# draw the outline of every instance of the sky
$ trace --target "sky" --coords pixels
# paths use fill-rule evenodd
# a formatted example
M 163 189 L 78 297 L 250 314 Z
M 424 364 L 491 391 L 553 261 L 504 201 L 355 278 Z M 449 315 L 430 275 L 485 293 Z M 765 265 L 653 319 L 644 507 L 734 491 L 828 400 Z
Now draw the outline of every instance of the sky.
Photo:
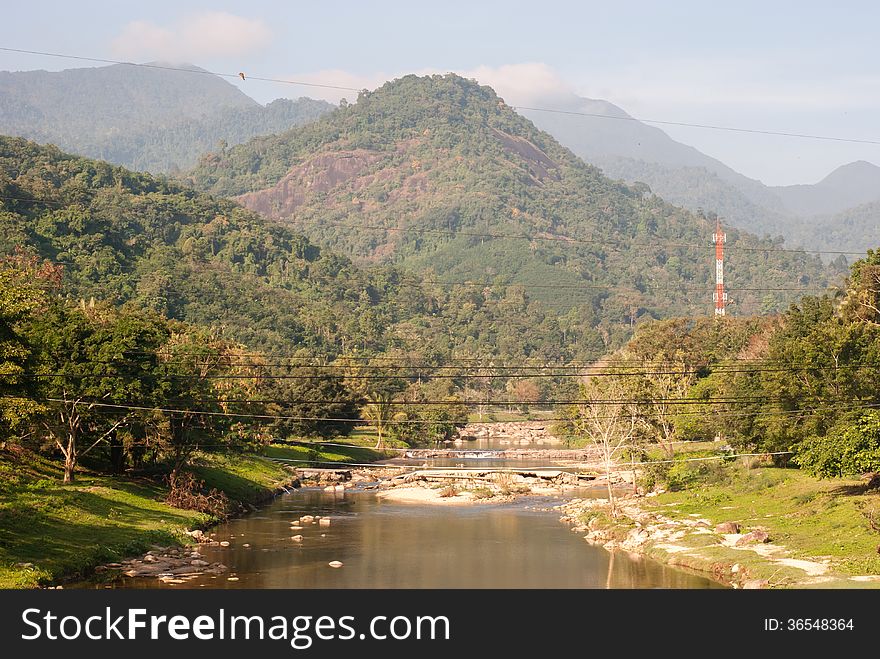
M 549 106 L 569 93 L 610 101 L 639 118 L 880 141 L 880 41 L 875 34 L 880 20 L 880 2 L 740 1 L 733 3 L 677 1 L 583 2 L 460 1 L 287 1 L 212 2 L 155 0 L 149 2 L 47 1 L 5 3 L 0 30 L 0 46 L 137 62 L 155 61 L 190 62 L 209 70 L 369 89 L 407 73 L 456 72 L 493 86 L 509 104 Z M 838 166 L 859 159 L 880 165 L 880 144 L 862 144 L 663 126 L 668 135 L 715 157 L 744 174 L 772 185 L 816 182 Z M 325 89 L 245 80 L 235 83 L 261 103 L 281 96 L 353 100 L 354 94 Z M 64 69 L 95 64 L 48 57 L 0 52 L 0 70 Z

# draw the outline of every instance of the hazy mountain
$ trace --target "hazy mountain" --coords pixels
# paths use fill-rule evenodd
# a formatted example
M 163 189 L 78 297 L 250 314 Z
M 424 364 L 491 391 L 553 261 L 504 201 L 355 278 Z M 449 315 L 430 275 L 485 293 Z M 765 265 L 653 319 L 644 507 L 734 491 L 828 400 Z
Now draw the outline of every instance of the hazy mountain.
M 692 214 L 674 207 L 640 189 L 609 180 L 504 103 L 491 89 L 453 75 L 424 77 L 405 76 L 310 124 L 277 136 L 263 137 L 205 158 L 186 179 L 199 188 L 220 195 L 236 195 L 243 205 L 304 232 L 310 239 L 363 262 L 389 262 L 436 273 L 446 281 L 504 282 L 522 285 L 527 293 L 562 309 L 591 309 L 597 322 L 622 323 L 642 314 L 704 313 L 711 303 L 712 260 L 706 237 L 712 230 Z M 744 287 L 821 285 L 825 278 L 819 261 L 799 254 L 736 252 L 736 246 L 758 246 L 756 237 L 730 229 L 730 285 Z M 740 291 L 733 296 L 741 313 L 756 312 L 784 301 L 757 291 Z
M 880 167 L 864 161 L 857 161 L 838 168 L 816 184 L 775 187 L 771 189 L 779 196 L 787 210 L 795 214 L 805 216 L 838 213 L 846 209 L 880 199 Z
M 311 120 L 334 107 L 328 103 L 306 99 L 296 101 L 280 100 L 263 107 L 224 79 L 193 66 L 183 65 L 188 71 L 171 70 L 147 66 L 113 65 L 104 67 L 71 69 L 62 71 L 0 72 L 0 132 L 55 144 L 65 149 L 141 170 L 164 172 L 192 166 L 200 154 L 217 147 L 219 140 L 235 145 L 254 136 L 280 131 Z
M 875 201 L 841 211 L 833 215 L 815 216 L 799 219 L 792 226 L 793 237 L 791 245 L 808 245 L 817 249 L 832 250 L 861 253 L 868 248 L 876 250 L 880 247 L 880 201 Z M 850 254 L 850 260 L 856 258 L 858 254 Z
M 705 154 L 690 146 L 675 141 L 660 129 L 635 120 L 620 107 L 605 101 L 572 96 L 569 101 L 560 103 L 561 110 L 580 114 L 567 114 L 522 110 L 523 114 L 585 160 L 600 167 L 625 172 L 627 167 L 644 168 L 643 163 L 662 165 L 666 171 L 673 169 L 706 170 L 704 176 L 712 175 L 738 190 L 751 201 L 768 208 L 781 210 L 781 201 L 760 182 L 740 174 L 720 161 Z M 667 196 L 660 190 L 654 190 L 665 198 L 673 196 L 677 186 L 671 183 Z
M 674 140 L 661 130 L 633 119 L 622 109 L 608 102 L 571 96 L 567 102 L 556 101 L 554 106 L 571 113 L 583 113 L 595 116 L 522 110 L 537 125 L 587 161 L 601 168 L 610 177 L 630 182 L 643 182 L 667 201 L 692 209 L 700 208 L 716 212 L 734 225 L 760 234 L 781 235 L 788 241 L 816 249 L 828 247 L 821 232 L 810 232 L 811 240 L 805 243 L 803 231 L 805 225 L 821 225 L 827 228 L 836 218 L 817 219 L 812 216 L 838 214 L 847 209 L 880 199 L 880 167 L 861 161 L 842 166 L 816 184 L 772 187 L 738 173 L 718 160 Z M 847 223 L 832 228 L 839 239 L 834 244 L 858 244 L 864 233 L 852 234 Z M 861 250 L 877 245 L 861 244 Z

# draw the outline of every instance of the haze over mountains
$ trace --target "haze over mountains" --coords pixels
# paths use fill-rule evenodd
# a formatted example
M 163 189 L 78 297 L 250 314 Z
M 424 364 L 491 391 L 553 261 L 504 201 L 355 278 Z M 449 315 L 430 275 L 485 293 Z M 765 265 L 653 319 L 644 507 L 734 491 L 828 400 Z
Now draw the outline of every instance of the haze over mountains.
M 660 129 L 632 119 L 623 109 L 605 101 L 570 96 L 568 100 L 555 100 L 554 108 L 582 115 L 523 110 L 523 114 L 585 160 L 603 169 L 610 177 L 649 185 L 654 192 L 670 202 L 694 210 L 700 208 L 717 213 L 739 227 L 759 234 L 782 235 L 790 245 L 818 249 L 861 251 L 880 243 L 880 215 L 866 224 L 864 204 L 880 199 L 880 167 L 862 160 L 839 167 L 815 185 L 769 186 L 740 174 L 721 162 L 671 138 Z
M 24 137 L 43 143 L 52 143 L 69 151 L 153 173 L 166 173 L 191 167 L 202 152 L 218 149 L 218 142 L 237 144 L 257 135 L 277 132 L 314 119 L 334 107 L 328 103 L 305 98 L 295 100 L 279 99 L 263 107 L 222 78 L 190 65 L 185 65 L 192 73 L 147 66 L 113 65 L 104 67 L 71 69 L 58 72 L 37 71 L 0 72 L 0 133 Z

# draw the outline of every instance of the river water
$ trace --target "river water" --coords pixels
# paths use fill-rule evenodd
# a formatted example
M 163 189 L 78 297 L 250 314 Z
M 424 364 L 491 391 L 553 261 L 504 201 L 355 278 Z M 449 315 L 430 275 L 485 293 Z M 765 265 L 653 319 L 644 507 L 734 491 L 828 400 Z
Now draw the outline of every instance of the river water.
M 154 578 L 123 578 L 113 585 L 124 588 L 619 588 L 712 588 L 720 586 L 702 577 L 666 567 L 653 561 L 592 546 L 558 520 L 559 513 L 549 509 L 564 499 L 533 496 L 521 497 L 513 503 L 457 506 L 399 503 L 378 499 L 373 491 L 353 489 L 332 493 L 316 488 L 303 488 L 281 496 L 257 512 L 220 525 L 213 530 L 215 541 L 228 541 L 230 546 L 199 546 L 205 561 L 220 562 L 230 568 L 224 575 L 200 575 L 180 584 L 165 584 Z M 507 460 L 484 453 L 512 447 L 510 442 L 493 438 L 484 438 L 451 448 L 475 450 L 473 454 L 429 460 L 431 466 L 506 467 L 556 466 L 546 459 Z M 330 527 L 305 523 L 302 530 L 289 529 L 303 515 L 330 517 Z M 566 496 L 604 496 L 604 487 L 566 494 Z M 328 566 L 331 560 L 343 562 L 341 569 Z M 399 458 L 391 462 L 402 464 L 418 462 Z M 293 535 L 303 535 L 302 543 L 291 540 Z
M 711 581 L 645 560 L 591 546 L 558 521 L 558 513 L 545 510 L 560 500 L 529 496 L 514 503 L 448 507 L 393 503 L 379 500 L 369 491 L 328 492 L 305 488 L 280 497 L 256 513 L 217 526 L 215 540 L 229 540 L 230 547 L 204 546 L 200 548 L 205 560 L 222 562 L 231 569 L 225 575 L 196 577 L 183 584 L 167 585 L 154 578 L 128 578 L 117 582 L 117 587 L 140 588 L 543 588 L 715 588 Z M 308 524 L 302 530 L 290 531 L 290 523 L 305 514 L 331 517 L 330 527 Z M 290 540 L 295 533 L 305 536 L 300 544 Z M 329 561 L 342 561 L 342 568 L 330 568 Z

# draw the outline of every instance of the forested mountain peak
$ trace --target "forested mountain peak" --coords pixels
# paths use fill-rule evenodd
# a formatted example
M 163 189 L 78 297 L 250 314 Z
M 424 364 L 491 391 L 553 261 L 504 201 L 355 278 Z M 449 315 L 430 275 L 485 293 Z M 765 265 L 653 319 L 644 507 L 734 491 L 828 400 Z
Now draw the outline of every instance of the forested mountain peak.
M 0 72 L 0 129 L 10 133 L 10 127 L 23 126 L 22 118 L 16 114 L 27 109 L 27 115 L 76 125 L 95 131 L 100 124 L 106 132 L 124 129 L 131 120 L 159 123 L 204 116 L 221 108 L 255 107 L 258 103 L 224 80 L 192 65 L 176 65 L 174 71 L 163 68 L 165 64 L 157 62 L 142 66 L 119 64 L 101 67 L 77 68 L 54 72 L 44 71 Z
M 433 273 L 445 281 L 499 282 L 522 285 L 532 296 L 564 310 L 585 306 L 594 317 L 629 323 L 644 315 L 708 312 L 711 290 L 699 296 L 686 291 L 712 285 L 714 266 L 708 244 L 710 223 L 654 197 L 644 188 L 611 181 L 509 107 L 492 89 L 453 74 L 420 77 L 411 75 L 391 82 L 307 126 L 205 156 L 185 179 L 200 189 L 231 196 L 265 216 L 297 228 L 316 242 L 363 262 L 390 262 Z M 799 282 L 822 286 L 827 279 L 817 259 L 774 252 L 757 260 L 755 253 L 742 251 L 731 264 L 731 276 L 739 284 L 776 281 L 781 289 Z M 759 312 L 783 301 L 771 292 L 754 291 L 737 294 L 742 313 Z M 755 237 L 730 229 L 731 246 L 758 246 Z

